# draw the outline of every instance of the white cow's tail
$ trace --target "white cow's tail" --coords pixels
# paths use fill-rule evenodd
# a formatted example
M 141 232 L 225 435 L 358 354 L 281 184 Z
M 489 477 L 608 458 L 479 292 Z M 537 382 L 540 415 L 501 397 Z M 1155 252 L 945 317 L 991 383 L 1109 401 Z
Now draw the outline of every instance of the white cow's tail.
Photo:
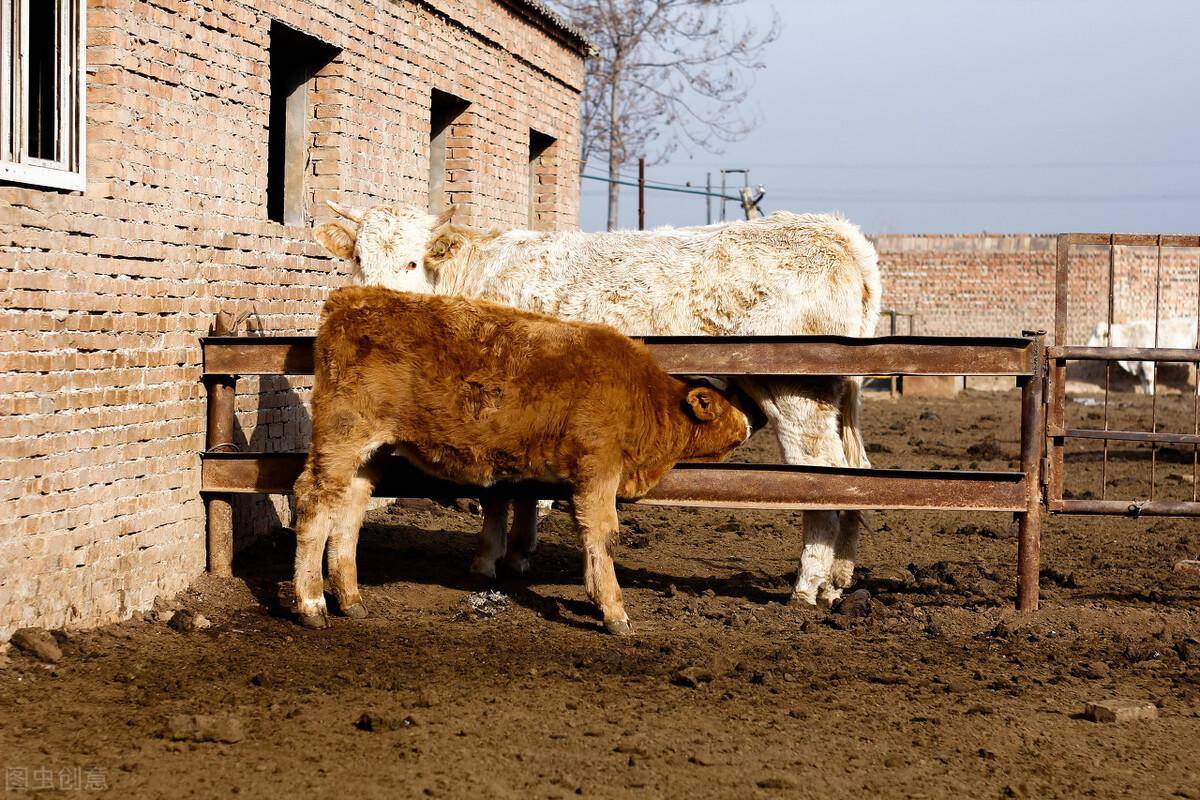
M 859 335 L 865 337 L 875 335 L 881 308 L 882 283 L 878 266 L 878 257 L 876 249 L 857 226 L 846 224 L 850 230 L 845 231 L 849 254 L 858 266 L 862 283 L 862 323 Z M 871 464 L 867 455 L 861 429 L 862 377 L 850 377 L 847 382 L 840 410 L 842 443 L 848 467 L 869 468 Z M 850 523 L 850 529 L 856 533 L 859 527 L 870 529 L 865 512 L 857 510 L 844 513 Z
M 847 378 L 845 393 L 843 393 L 840 410 L 841 438 L 846 460 L 848 466 L 858 468 L 867 468 L 871 466 L 865 450 L 865 446 L 861 433 L 861 393 L 862 377 Z
M 843 219 L 836 219 L 835 228 L 843 242 L 849 259 L 857 269 L 857 276 L 861 283 L 861 325 L 858 335 L 865 337 L 874 336 L 880 314 L 882 290 L 877 251 L 857 226 Z M 849 466 L 865 468 L 870 466 L 861 432 L 860 414 L 862 391 L 862 377 L 848 378 L 840 407 L 841 437 L 846 461 Z
M 861 432 L 860 415 L 862 377 L 853 377 L 847 379 L 840 410 L 842 444 L 848 466 L 858 468 L 869 468 L 871 465 L 867 456 Z M 849 530 L 856 531 L 862 528 L 871 529 L 864 510 L 842 511 L 843 526 L 850 525 Z

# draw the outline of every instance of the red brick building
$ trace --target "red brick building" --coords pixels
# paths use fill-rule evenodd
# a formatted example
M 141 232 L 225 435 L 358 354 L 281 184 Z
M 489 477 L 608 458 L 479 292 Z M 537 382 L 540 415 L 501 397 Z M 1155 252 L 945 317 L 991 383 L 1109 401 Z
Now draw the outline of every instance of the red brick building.
M 327 198 L 365 205 L 378 200 L 462 204 L 466 220 L 481 226 L 563 228 L 577 225 L 579 100 L 587 41 L 534 0 L 62 0 L 0 6 L 3 65 L 0 72 L 0 446 L 0 641 L 21 625 L 87 625 L 123 618 L 189 583 L 205 566 L 204 511 L 198 492 L 205 405 L 197 342 L 219 309 L 252 311 L 251 329 L 281 333 L 312 332 L 323 296 L 346 280 L 346 265 L 329 259 L 310 234 Z M 307 437 L 304 382 L 248 381 L 239 387 L 239 438 L 257 448 L 294 449 Z M 260 501 L 240 507 L 239 530 L 288 522 L 276 503 Z

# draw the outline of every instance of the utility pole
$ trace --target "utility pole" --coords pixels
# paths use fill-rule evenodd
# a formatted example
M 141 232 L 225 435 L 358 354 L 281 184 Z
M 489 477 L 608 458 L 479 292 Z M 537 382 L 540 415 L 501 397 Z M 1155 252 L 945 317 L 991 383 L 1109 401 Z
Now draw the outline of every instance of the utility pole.
M 720 219 L 722 222 L 726 221 L 726 199 L 727 189 L 726 176 L 732 174 L 742 174 L 744 178 L 744 187 L 749 189 L 749 169 L 741 168 L 733 168 L 729 169 L 721 169 L 721 189 L 720 193 L 722 197 Z
M 706 175 L 706 225 L 712 225 L 712 176 L 710 171 Z
M 638 230 L 645 230 L 645 161 L 644 157 L 639 157 L 638 190 Z

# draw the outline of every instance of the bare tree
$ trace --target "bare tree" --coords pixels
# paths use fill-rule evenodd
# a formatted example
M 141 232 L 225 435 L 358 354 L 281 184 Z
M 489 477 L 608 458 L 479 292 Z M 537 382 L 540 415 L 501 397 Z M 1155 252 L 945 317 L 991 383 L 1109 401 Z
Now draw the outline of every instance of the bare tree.
M 721 145 L 745 135 L 755 124 L 742 107 L 750 87 L 749 73 L 763 67 L 761 52 L 779 34 L 779 19 L 775 12 L 764 30 L 736 19 L 734 10 L 747 0 L 555 0 L 555 5 L 598 46 L 599 53 L 588 62 L 582 106 L 581 167 L 593 156 L 607 155 L 609 176 L 608 229 L 617 225 L 619 168 L 638 156 L 645 155 L 649 163 L 661 162 L 679 147 L 719 151 Z

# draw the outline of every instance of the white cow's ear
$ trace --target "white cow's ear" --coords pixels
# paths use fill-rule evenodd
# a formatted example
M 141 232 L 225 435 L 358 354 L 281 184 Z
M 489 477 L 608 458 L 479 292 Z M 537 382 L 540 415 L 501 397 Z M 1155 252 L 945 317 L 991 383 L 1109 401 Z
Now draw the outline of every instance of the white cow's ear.
M 353 259 L 355 251 L 356 233 L 339 223 L 331 222 L 319 226 L 315 232 L 315 238 L 331 253 L 343 259 L 349 260 Z
M 438 228 L 449 223 L 452 219 L 457 210 L 457 204 L 452 204 L 438 214 L 433 225 L 434 229 Z
M 337 214 L 356 223 L 361 223 L 365 212 L 363 210 L 350 206 L 345 206 L 330 200 L 326 200 L 326 205 Z
M 465 243 L 465 236 L 458 229 L 452 228 L 450 230 L 437 236 L 430 242 L 425 255 L 425 264 L 428 269 L 437 269 L 441 264 L 454 258 Z

